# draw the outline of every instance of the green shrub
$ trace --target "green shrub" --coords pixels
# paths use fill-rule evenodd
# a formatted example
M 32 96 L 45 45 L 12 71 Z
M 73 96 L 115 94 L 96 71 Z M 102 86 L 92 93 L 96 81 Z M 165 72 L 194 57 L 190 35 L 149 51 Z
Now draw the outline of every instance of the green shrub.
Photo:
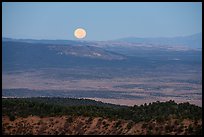
M 14 121 L 16 119 L 14 115 L 12 114 L 10 114 L 9 117 L 10 121 Z
M 117 128 L 121 125 L 121 121 L 120 120 L 116 122 L 115 127 Z
M 133 122 L 129 122 L 127 125 L 127 129 L 131 129 L 133 125 Z

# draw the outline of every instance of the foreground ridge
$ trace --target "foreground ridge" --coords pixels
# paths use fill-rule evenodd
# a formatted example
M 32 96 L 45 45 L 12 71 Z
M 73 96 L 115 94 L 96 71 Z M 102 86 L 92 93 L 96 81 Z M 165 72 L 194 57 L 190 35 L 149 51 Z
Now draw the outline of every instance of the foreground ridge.
M 171 100 L 166 102 L 155 102 L 138 106 L 136 105 L 132 107 L 109 104 L 86 99 L 58 98 L 3 98 L 2 103 L 2 128 L 3 134 L 46 134 L 55 134 L 60 135 L 67 134 L 105 134 L 103 135 L 126 134 L 134 135 L 141 134 L 145 135 L 148 134 L 153 134 L 157 135 L 162 134 L 182 134 L 193 135 L 202 134 L 202 108 L 188 103 L 188 102 L 178 104 Z

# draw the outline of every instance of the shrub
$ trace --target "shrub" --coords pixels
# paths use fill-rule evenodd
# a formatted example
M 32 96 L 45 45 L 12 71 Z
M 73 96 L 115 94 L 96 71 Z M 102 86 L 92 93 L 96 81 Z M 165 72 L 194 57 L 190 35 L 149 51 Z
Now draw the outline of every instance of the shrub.
M 152 135 L 152 131 L 151 130 L 147 130 L 147 135 Z
M 147 127 L 147 124 L 145 122 L 142 126 L 143 129 Z
M 178 120 L 175 120 L 174 125 L 179 125 Z
M 193 128 L 191 124 L 190 124 L 188 128 L 188 133 L 192 133 L 193 132 Z
M 133 124 L 133 122 L 131 122 L 127 124 L 127 128 L 130 129 L 132 128 Z
M 121 122 L 120 120 L 116 122 L 115 126 L 116 128 L 120 126 Z
M 88 122 L 90 122 L 94 119 L 91 117 L 90 117 L 88 118 Z
M 74 118 L 71 117 L 67 118 L 67 122 L 70 123 L 74 122 L 73 121 L 73 119 Z
M 149 125 L 148 129 L 151 130 L 153 129 L 153 126 L 151 125 Z
M 14 115 L 12 114 L 10 114 L 9 117 L 10 121 L 14 121 L 16 119 Z
M 166 132 L 171 130 L 171 126 L 170 125 L 166 125 L 165 129 L 166 131 Z

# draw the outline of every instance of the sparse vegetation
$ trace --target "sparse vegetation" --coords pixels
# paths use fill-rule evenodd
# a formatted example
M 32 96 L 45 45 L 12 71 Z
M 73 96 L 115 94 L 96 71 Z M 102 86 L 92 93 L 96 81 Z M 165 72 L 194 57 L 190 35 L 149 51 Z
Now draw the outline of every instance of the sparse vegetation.
M 52 103 L 49 98 L 42 99 L 44 98 L 15 98 L 9 99 L 3 99 L 2 104 L 2 116 L 9 116 L 9 119 L 12 121 L 19 117 L 37 116 L 41 118 L 35 125 L 40 126 L 45 124 L 42 119 L 46 117 L 67 116 L 63 129 L 65 128 L 67 129 L 70 125 L 77 126 L 72 130 L 77 130 L 81 131 L 77 134 L 83 134 L 91 125 L 81 126 L 85 124 L 90 124 L 93 122 L 94 118 L 99 117 L 96 125 L 97 129 L 103 128 L 107 130 L 112 122 L 114 123 L 112 128 L 116 130 L 108 133 L 115 134 L 123 134 L 123 129 L 121 128 L 126 128 L 126 130 L 130 130 L 133 126 L 137 124 L 141 124 L 141 132 L 137 128 L 137 132 L 135 128 L 134 134 L 172 134 L 170 133 L 179 134 L 185 134 L 189 135 L 194 134 L 202 134 L 202 123 L 199 122 L 202 120 L 202 108 L 188 103 L 182 103 L 178 104 L 173 101 L 163 102 L 156 102 L 139 106 L 128 107 L 104 104 L 96 105 L 92 102 L 92 105 L 79 105 L 75 104 L 74 106 L 69 105 L 67 99 L 56 98 L 52 98 Z M 53 128 L 53 124 L 56 125 L 60 124 L 60 119 L 48 119 L 52 125 L 47 127 Z M 76 118 L 80 116 L 87 117 L 87 118 L 83 120 L 85 123 L 77 123 Z M 185 119 L 187 119 L 190 121 L 190 125 L 186 129 L 182 121 Z M 19 129 L 15 131 L 19 133 L 26 131 L 26 134 L 32 134 L 31 131 Z M 51 134 L 66 134 L 67 131 L 62 130 L 62 132 L 57 130 Z M 2 128 L 5 135 L 7 129 L 11 128 L 10 125 L 2 124 L 8 128 Z M 42 127 L 39 129 L 39 133 L 43 134 L 46 127 Z M 22 128 L 22 124 L 27 127 L 31 127 L 23 122 L 20 123 Z M 123 127 L 123 122 L 127 123 L 127 126 Z M 100 131 L 101 134 L 106 134 L 102 131 Z M 84 100 L 79 99 L 79 102 Z M 64 103 L 61 103 L 63 99 Z M 73 132 L 71 129 L 69 132 Z M 95 130 L 94 133 L 98 133 Z
M 11 113 L 7 116 L 9 116 L 10 121 L 14 121 L 15 119 L 15 118 L 14 114 Z
M 117 128 L 121 126 L 121 121 L 120 120 L 116 122 L 115 127 Z
M 131 129 L 134 124 L 133 122 L 129 122 L 127 125 L 127 129 Z

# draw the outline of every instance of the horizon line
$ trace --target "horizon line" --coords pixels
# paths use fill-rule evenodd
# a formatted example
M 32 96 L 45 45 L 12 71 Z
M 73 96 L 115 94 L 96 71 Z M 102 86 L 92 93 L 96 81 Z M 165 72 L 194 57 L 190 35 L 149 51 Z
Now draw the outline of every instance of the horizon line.
M 115 39 L 109 40 L 92 40 L 80 39 L 82 40 L 78 39 L 46 39 L 42 38 L 44 39 L 30 38 L 18 38 L 6 37 L 2 37 L 2 41 L 3 39 L 7 39 L 22 40 L 62 40 L 77 41 L 112 41 L 128 38 L 142 38 L 140 39 L 145 38 L 172 38 L 181 37 L 185 37 L 192 36 L 198 34 L 202 34 L 202 31 L 200 32 L 189 35 L 176 36 L 170 37 L 161 36 L 157 37 L 143 37 L 131 36 L 123 37 Z

